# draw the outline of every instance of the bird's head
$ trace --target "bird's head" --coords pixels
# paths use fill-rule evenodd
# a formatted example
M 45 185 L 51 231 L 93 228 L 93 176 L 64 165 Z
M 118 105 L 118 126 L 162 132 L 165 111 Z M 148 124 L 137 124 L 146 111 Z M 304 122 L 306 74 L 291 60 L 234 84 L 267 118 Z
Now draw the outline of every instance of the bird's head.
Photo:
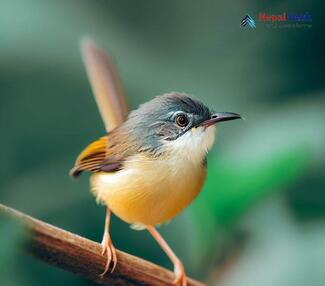
M 134 138 L 141 150 L 149 150 L 159 154 L 166 151 L 174 155 L 177 160 L 177 154 L 181 154 L 191 158 L 200 160 L 204 158 L 208 150 L 212 147 L 215 137 L 215 127 L 216 123 L 241 118 L 240 114 L 229 112 L 224 112 L 214 113 L 206 106 L 196 99 L 185 94 L 173 92 L 159 96 L 148 102 L 143 104 L 136 110 L 131 112 L 125 124 L 125 126 Z

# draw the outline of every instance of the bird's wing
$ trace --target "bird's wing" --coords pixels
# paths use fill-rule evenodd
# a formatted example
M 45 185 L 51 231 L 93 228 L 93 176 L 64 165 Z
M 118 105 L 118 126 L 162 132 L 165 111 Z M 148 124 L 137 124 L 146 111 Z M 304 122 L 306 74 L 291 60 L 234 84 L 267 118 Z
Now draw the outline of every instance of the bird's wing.
M 74 177 L 78 177 L 83 171 L 94 172 L 104 171 L 105 172 L 113 172 L 118 170 L 121 168 L 123 160 L 122 156 L 114 154 L 113 149 L 109 148 L 108 145 L 109 136 L 104 136 L 95 141 L 90 144 L 81 152 L 76 161 L 74 167 L 70 170 L 70 175 Z
M 108 136 L 104 136 L 93 142 L 86 147 L 80 154 L 77 158 L 75 164 L 75 166 L 71 169 L 70 174 L 70 175 L 74 177 L 78 177 L 83 171 L 88 171 L 93 172 L 98 171 L 102 163 L 105 159 L 106 155 L 106 151 L 107 141 Z
M 117 127 L 122 124 L 126 117 L 127 113 L 127 105 L 125 99 L 115 66 L 110 56 L 107 54 L 90 39 L 82 39 L 81 47 L 83 58 L 95 98 L 107 132 L 110 132 Z M 83 171 L 96 172 L 101 171 L 112 172 L 118 170 L 122 164 L 121 155 L 115 155 L 113 149 L 109 146 L 108 141 L 111 136 L 111 132 L 109 135 L 102 137 L 88 145 L 80 154 L 77 159 L 74 166 L 70 172 L 71 176 L 78 177 Z
M 111 131 L 123 123 L 128 113 L 128 109 L 120 80 L 119 81 L 117 70 L 110 56 L 106 53 L 91 40 L 89 39 L 83 39 L 81 43 L 81 47 L 83 59 L 92 88 L 94 96 L 107 132 Z

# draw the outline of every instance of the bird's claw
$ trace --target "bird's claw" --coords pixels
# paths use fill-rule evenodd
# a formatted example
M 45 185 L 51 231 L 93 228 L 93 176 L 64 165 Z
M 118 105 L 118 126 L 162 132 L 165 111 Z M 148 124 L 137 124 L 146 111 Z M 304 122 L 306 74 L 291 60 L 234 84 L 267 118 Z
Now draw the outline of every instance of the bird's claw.
M 102 277 L 109 271 L 111 263 L 112 265 L 112 267 L 110 272 L 111 274 L 114 270 L 117 264 L 117 259 L 116 250 L 112 243 L 111 239 L 106 236 L 105 236 L 101 244 L 102 244 L 102 249 L 101 253 L 104 257 L 105 254 L 107 257 L 105 266 L 104 271 L 99 275 Z
M 179 262 L 175 264 L 174 271 L 176 277 L 174 281 L 173 280 L 173 285 L 178 286 L 187 286 L 187 280 L 186 275 L 183 264 L 179 261 Z

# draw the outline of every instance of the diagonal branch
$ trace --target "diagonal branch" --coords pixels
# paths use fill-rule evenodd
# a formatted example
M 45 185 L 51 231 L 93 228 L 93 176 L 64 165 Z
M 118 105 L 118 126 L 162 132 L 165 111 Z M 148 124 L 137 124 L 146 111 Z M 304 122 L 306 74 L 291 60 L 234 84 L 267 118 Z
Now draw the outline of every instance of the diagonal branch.
M 128 254 L 121 251 L 117 251 L 118 263 L 116 269 L 112 274 L 108 273 L 102 278 L 98 275 L 103 271 L 106 259 L 100 254 L 101 250 L 100 244 L 61 229 L 26 215 L 4 205 L 0 204 L 0 216 L 7 215 L 25 226 L 27 230 L 29 238 L 24 247 L 27 252 L 40 259 L 54 266 L 76 274 L 102 285 L 115 285 L 122 286 L 127 285 L 131 286 L 140 285 L 171 285 L 174 278 L 173 273 L 161 267 L 137 257 Z M 189 279 L 188 286 L 204 286 L 199 282 Z

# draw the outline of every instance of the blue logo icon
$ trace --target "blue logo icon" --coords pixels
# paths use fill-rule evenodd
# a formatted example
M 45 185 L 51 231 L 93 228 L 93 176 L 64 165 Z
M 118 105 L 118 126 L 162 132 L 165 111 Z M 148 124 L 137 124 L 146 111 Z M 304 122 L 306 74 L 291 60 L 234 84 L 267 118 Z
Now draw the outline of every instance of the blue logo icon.
M 241 21 L 241 26 L 243 27 L 256 28 L 256 25 L 254 20 L 250 15 L 246 15 Z

